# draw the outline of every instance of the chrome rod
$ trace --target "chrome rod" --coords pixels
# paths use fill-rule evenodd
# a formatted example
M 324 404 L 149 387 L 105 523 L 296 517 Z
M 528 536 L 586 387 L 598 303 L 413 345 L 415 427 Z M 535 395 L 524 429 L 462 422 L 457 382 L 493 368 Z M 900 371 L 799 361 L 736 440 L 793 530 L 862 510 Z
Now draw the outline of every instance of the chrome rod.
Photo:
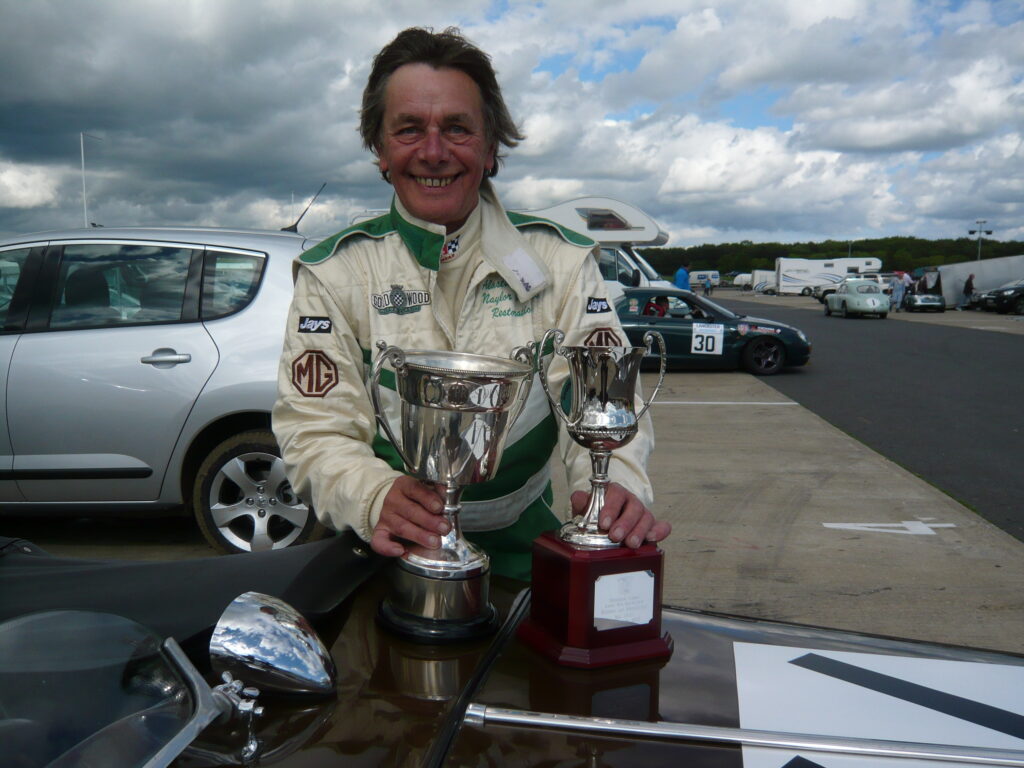
M 467 723 L 480 725 L 493 724 L 528 726 L 590 732 L 597 734 L 717 742 L 750 746 L 894 758 L 926 759 L 958 763 L 1024 767 L 1024 751 L 867 739 L 851 737 L 809 735 L 772 731 L 661 722 L 657 723 L 609 718 L 594 718 L 546 713 L 470 704 L 464 717 Z

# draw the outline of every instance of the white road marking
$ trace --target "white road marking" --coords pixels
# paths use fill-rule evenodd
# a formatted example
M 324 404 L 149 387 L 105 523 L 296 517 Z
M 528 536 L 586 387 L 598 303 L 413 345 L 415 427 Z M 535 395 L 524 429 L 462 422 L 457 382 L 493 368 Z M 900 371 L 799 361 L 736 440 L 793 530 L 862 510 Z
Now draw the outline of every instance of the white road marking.
M 890 533 L 909 535 L 936 535 L 933 529 L 938 528 L 955 528 L 956 524 L 928 523 L 917 520 L 911 520 L 898 523 L 821 523 L 824 527 L 832 529 Z

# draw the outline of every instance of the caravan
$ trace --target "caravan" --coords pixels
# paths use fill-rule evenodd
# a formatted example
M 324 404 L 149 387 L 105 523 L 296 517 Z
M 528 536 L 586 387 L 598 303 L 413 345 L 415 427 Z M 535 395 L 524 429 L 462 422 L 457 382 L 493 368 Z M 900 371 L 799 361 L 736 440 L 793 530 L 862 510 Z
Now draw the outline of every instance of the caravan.
M 772 295 L 777 294 L 777 289 L 776 276 L 774 271 L 770 270 L 754 269 L 751 274 L 751 287 L 754 292 Z
M 776 259 L 775 280 L 775 288 L 779 294 L 797 294 L 805 296 L 811 296 L 815 286 L 825 286 L 837 284 L 850 275 L 877 272 L 881 270 L 881 260 L 873 257 L 847 257 L 832 259 L 810 259 L 781 257 Z
M 660 246 L 668 242 L 669 237 L 651 217 L 636 207 L 615 199 L 604 197 L 584 197 L 561 203 L 545 209 L 520 211 L 525 214 L 544 218 L 588 236 L 600 244 L 598 263 L 608 288 L 608 299 L 613 301 L 622 295 L 624 286 L 674 288 L 672 283 L 661 278 L 655 269 L 635 251 L 635 246 Z

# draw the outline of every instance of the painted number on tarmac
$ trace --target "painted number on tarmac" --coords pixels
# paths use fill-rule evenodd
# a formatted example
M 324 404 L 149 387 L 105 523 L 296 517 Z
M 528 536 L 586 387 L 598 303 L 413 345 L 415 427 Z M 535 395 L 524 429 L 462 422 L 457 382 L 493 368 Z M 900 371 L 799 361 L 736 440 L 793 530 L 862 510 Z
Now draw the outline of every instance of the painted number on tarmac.
M 691 353 L 700 354 L 719 355 L 723 354 L 723 340 L 724 328 L 723 324 L 694 323 L 692 327 L 692 336 Z

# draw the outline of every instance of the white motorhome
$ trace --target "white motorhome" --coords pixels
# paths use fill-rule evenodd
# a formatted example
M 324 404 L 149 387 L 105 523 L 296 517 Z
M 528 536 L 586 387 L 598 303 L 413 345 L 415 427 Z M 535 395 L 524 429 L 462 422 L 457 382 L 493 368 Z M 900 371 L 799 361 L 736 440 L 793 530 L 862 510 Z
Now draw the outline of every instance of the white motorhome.
M 673 288 L 673 284 L 661 278 L 657 271 L 634 250 L 636 246 L 658 246 L 666 244 L 669 238 L 654 219 L 636 207 L 615 199 L 604 197 L 583 197 L 542 209 L 520 211 L 525 214 L 545 218 L 594 239 L 600 244 L 599 265 L 609 291 L 608 298 L 613 301 L 622 295 L 622 288 L 629 286 L 654 286 Z
M 881 260 L 873 257 L 847 257 L 825 260 L 781 257 L 776 259 L 776 267 L 775 271 L 776 289 L 779 294 L 795 294 L 810 296 L 816 285 L 836 284 L 852 274 L 881 271 Z
M 720 283 L 720 275 L 718 271 L 714 270 L 690 270 L 691 289 L 696 292 L 702 290 L 706 281 L 710 280 L 712 288 L 717 287 Z
M 774 270 L 770 270 L 754 269 L 751 274 L 751 286 L 754 292 L 774 295 L 777 291 L 776 274 Z
M 974 275 L 974 292 L 983 293 L 1017 279 L 1024 278 L 1024 255 L 1018 255 L 950 264 L 937 267 L 939 277 L 933 288 L 929 288 L 929 293 L 941 293 L 948 308 L 957 306 L 962 296 L 964 284 L 970 275 Z

